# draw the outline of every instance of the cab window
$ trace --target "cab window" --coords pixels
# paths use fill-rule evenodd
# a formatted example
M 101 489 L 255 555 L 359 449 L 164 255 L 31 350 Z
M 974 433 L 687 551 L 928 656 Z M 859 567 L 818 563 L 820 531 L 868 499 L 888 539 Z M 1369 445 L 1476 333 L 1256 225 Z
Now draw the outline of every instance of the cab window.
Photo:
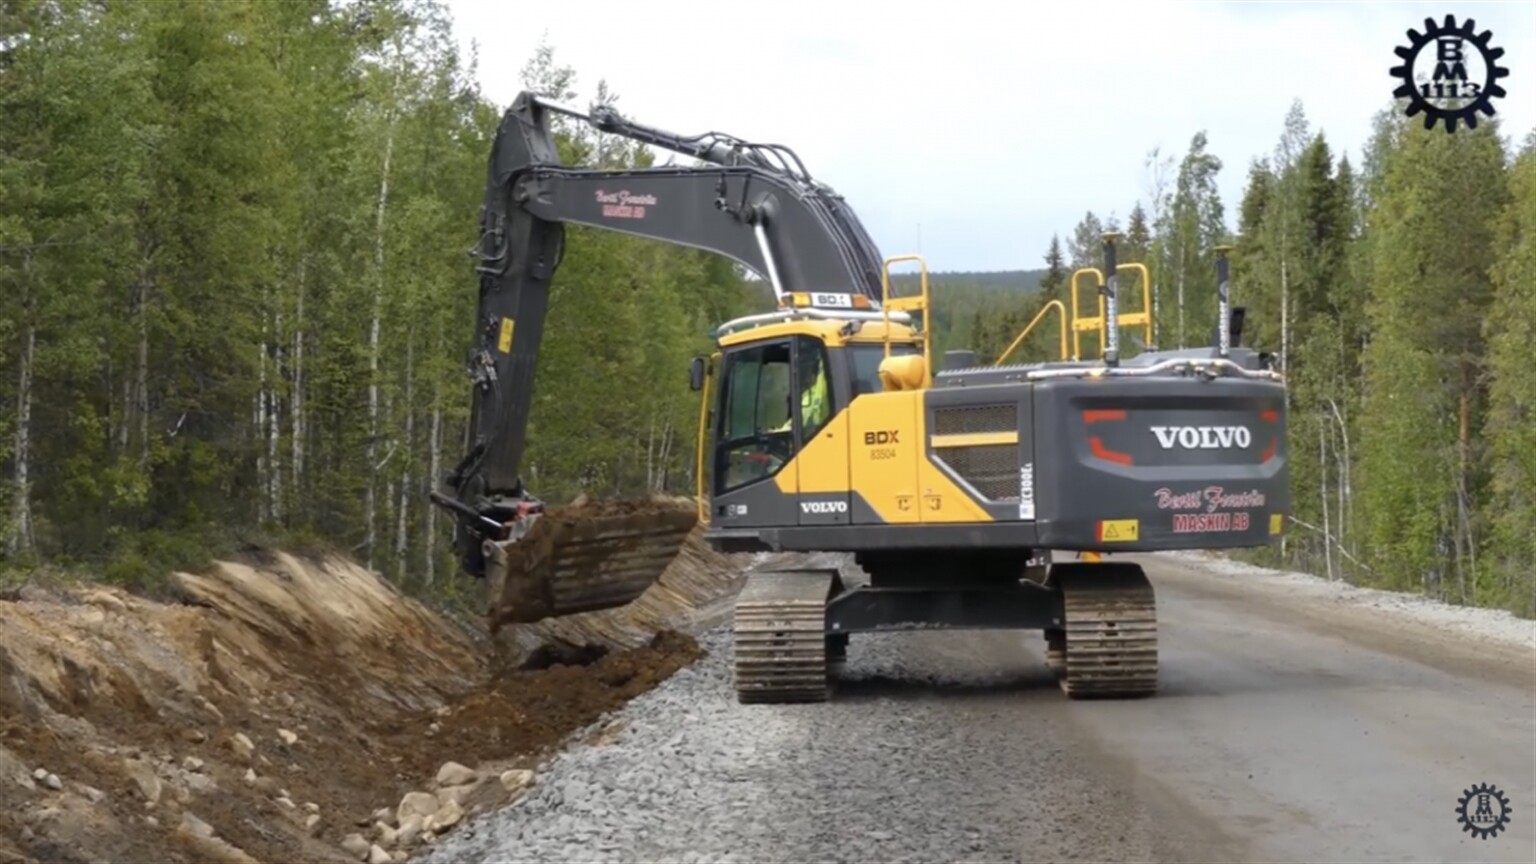
M 730 491 L 773 475 L 794 456 L 795 448 L 791 419 L 792 372 L 790 343 L 786 340 L 729 353 L 726 357 L 724 375 L 724 409 L 722 414 L 716 472 L 721 492 Z

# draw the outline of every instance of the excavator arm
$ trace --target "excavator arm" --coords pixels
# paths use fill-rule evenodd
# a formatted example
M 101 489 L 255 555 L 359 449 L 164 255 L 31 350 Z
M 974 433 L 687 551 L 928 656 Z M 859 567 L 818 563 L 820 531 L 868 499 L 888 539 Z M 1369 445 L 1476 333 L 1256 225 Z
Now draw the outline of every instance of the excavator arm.
M 456 516 L 455 543 L 464 570 L 487 581 L 491 627 L 622 605 L 638 597 L 664 570 L 698 519 L 694 505 L 607 501 L 552 510 L 528 491 L 520 473 L 551 283 L 564 252 L 564 225 L 578 224 L 710 251 L 733 259 L 764 277 L 779 298 L 793 291 L 864 294 L 878 308 L 883 260 L 861 223 L 839 195 L 810 176 L 795 153 L 779 145 L 753 144 L 718 132 L 685 137 L 629 121 L 608 105 L 585 113 L 525 91 L 505 113 L 492 146 L 478 242 L 472 250 L 480 283 L 469 369 L 473 387 L 469 451 L 431 499 Z M 562 166 L 549 120 L 557 113 L 574 117 L 599 129 L 702 161 L 700 166 L 610 170 Z

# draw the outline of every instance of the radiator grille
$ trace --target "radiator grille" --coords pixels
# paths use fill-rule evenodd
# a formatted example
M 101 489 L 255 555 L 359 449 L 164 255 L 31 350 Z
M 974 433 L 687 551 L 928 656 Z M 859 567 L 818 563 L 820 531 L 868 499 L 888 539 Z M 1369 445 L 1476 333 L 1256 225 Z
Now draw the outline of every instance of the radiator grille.
M 938 458 L 986 498 L 997 502 L 1018 501 L 1020 488 L 1018 459 L 1019 447 L 1015 444 L 944 447 L 936 451 Z
M 1018 408 L 1013 404 L 947 407 L 935 408 L 933 434 L 941 435 L 1013 431 L 1017 429 Z

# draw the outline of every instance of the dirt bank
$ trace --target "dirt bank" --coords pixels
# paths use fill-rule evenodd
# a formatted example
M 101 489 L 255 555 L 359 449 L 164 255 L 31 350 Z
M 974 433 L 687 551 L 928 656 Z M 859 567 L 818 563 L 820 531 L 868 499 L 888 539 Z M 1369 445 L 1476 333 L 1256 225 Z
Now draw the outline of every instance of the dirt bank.
M 513 628 L 496 662 L 479 636 L 415 603 L 353 563 L 262 552 L 201 575 L 177 574 L 183 604 L 155 603 L 104 587 L 25 588 L 0 601 L 0 862 L 195 861 L 331 862 L 396 860 L 475 810 L 498 806 L 523 793 L 540 754 L 700 656 L 691 638 L 667 630 L 733 583 L 737 563 L 704 548 L 694 535 L 663 581 L 630 607 L 551 627 Z

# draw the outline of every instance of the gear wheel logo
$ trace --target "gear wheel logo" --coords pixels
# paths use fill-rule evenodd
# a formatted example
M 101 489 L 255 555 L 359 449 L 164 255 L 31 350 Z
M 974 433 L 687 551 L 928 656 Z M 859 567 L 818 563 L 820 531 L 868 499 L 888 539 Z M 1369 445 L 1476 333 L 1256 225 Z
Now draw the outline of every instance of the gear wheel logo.
M 1511 807 L 1508 798 L 1496 787 L 1490 784 L 1479 784 L 1466 790 L 1460 798 L 1455 812 L 1464 830 L 1481 839 L 1488 839 L 1495 836 L 1509 824 Z
M 1459 120 L 1470 129 L 1476 129 L 1479 113 L 1489 117 L 1496 114 L 1490 100 L 1504 97 L 1507 93 L 1496 81 L 1509 75 L 1509 70 L 1495 63 L 1504 53 L 1504 49 L 1490 46 L 1492 31 L 1475 32 L 1475 22 L 1470 17 L 1457 27 L 1455 16 L 1447 14 L 1442 25 L 1426 17 L 1424 34 L 1411 28 L 1406 31 L 1411 45 L 1395 47 L 1395 54 L 1405 62 L 1390 69 L 1390 74 L 1403 82 L 1394 92 L 1394 97 L 1409 99 L 1405 116 L 1413 117 L 1423 113 L 1425 129 L 1432 129 L 1437 121 L 1443 121 L 1447 134 L 1455 132 Z M 1425 69 L 1429 64 L 1420 62 L 1425 48 L 1434 47 L 1434 61 L 1431 73 L 1415 75 L 1416 68 Z M 1468 75 L 1468 60 L 1481 67 L 1481 75 Z M 1474 50 L 1472 55 L 1466 50 L 1468 43 Z

